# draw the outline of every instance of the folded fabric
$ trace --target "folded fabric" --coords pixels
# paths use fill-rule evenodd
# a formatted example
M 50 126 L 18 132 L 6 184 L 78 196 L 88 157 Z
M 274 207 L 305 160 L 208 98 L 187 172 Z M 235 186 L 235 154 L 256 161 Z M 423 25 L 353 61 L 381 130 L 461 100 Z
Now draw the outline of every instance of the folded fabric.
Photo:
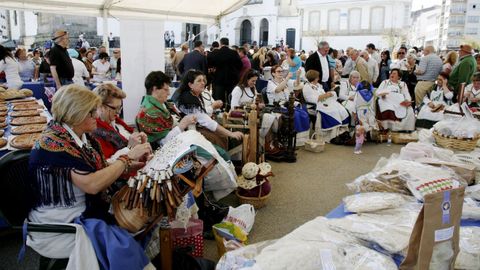
M 407 113 L 407 107 L 400 105 L 405 99 L 404 95 L 399 93 L 390 92 L 390 93 L 383 98 L 379 98 L 378 101 L 380 112 L 384 112 L 388 110 L 392 111 L 394 112 L 396 117 L 400 119 L 402 119 L 406 117 Z

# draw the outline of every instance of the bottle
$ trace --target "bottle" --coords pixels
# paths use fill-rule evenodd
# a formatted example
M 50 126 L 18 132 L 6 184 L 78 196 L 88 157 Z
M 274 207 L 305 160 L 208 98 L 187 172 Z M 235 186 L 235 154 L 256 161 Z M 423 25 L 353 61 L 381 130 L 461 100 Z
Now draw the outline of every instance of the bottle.
M 387 142 L 387 146 L 391 146 L 392 141 L 392 137 L 390 132 L 388 133 Z

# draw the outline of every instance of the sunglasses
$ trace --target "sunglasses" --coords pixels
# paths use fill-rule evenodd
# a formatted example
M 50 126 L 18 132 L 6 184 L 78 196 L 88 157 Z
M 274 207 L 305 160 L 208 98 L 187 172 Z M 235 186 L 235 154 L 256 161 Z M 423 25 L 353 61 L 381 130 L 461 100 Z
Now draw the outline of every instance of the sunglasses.
M 396 54 L 405 54 L 405 52 L 399 52 Z
M 68 34 L 68 32 L 66 31 L 64 31 L 63 34 L 62 34 L 58 36 L 53 38 L 52 40 L 56 40 Z

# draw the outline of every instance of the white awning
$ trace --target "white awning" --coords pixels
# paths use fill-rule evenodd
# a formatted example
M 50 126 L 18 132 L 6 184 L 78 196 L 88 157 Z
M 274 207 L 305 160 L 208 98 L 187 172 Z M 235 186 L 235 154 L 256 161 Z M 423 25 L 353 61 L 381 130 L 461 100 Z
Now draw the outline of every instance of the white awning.
M 0 0 L 0 8 L 16 10 L 29 10 L 41 12 L 72 15 L 103 17 L 106 10 L 108 17 L 115 17 L 119 18 L 163 20 L 174 21 L 185 21 L 208 24 L 213 24 L 221 17 L 234 11 L 244 5 L 249 0 L 24 0 L 18 1 L 4 0 Z

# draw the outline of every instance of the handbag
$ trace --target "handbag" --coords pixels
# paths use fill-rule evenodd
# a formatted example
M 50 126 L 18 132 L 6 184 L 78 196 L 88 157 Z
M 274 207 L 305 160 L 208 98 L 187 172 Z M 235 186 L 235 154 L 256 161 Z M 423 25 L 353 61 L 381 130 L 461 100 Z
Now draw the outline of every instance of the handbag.
M 324 151 L 325 143 L 321 137 L 315 132 L 314 132 L 311 137 L 311 138 L 306 141 L 305 144 L 305 150 L 312 152 L 318 153 Z

